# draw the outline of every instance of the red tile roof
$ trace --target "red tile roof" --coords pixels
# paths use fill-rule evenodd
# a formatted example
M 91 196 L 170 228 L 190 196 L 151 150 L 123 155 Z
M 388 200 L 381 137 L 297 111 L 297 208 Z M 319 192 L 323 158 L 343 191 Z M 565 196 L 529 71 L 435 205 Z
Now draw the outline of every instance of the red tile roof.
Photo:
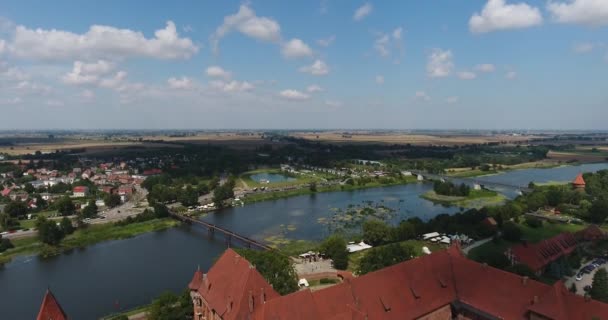
M 237 312 L 225 313 L 226 301 L 238 301 L 238 297 L 247 296 L 249 291 L 254 289 L 246 286 L 243 279 L 260 274 L 247 266 L 247 262 L 231 250 L 227 251 L 211 269 L 208 275 L 212 279 L 210 291 L 205 291 L 208 284 L 201 284 L 200 289 L 223 319 L 286 320 L 323 319 L 333 320 L 384 319 L 416 319 L 446 307 L 456 310 L 471 310 L 503 319 L 526 319 L 531 312 L 556 320 L 590 320 L 595 317 L 608 315 L 608 304 L 595 301 L 588 301 L 567 291 L 561 282 L 551 286 L 475 262 L 464 257 L 456 245 L 447 250 L 440 251 L 373 272 L 315 292 L 305 290 L 284 296 L 269 296 L 266 303 L 256 307 L 252 315 L 248 313 L 247 303 L 236 307 Z M 256 287 L 263 286 L 264 281 L 259 279 L 254 282 Z M 220 283 L 227 279 L 231 283 Z
M 194 275 L 191 281 L 188 286 L 189 289 L 192 290 L 197 290 L 201 285 L 203 281 L 204 277 L 204 276 L 203 272 L 199 269 L 194 273 Z
M 47 290 L 42 302 L 38 315 L 36 319 L 39 320 L 64 320 L 69 319 L 54 296 L 50 290 Z
M 73 188 L 73 192 L 86 192 L 84 193 L 88 192 L 88 187 L 84 186 L 77 186 Z
M 573 235 L 573 234 L 565 232 L 549 239 L 544 240 L 540 242 L 532 244 L 521 244 L 511 247 L 507 252 L 507 256 L 512 256 L 515 263 L 521 263 L 526 265 L 535 271 L 539 271 L 552 262 L 563 256 L 571 253 L 576 247 L 577 242 Z
M 12 189 L 13 188 L 5 188 L 1 191 L 1 195 L 5 197 L 6 197 L 11 193 Z
M 581 172 L 580 175 L 579 173 L 573 182 L 573 185 L 578 186 L 585 186 L 586 184 L 583 177 L 583 176 Z

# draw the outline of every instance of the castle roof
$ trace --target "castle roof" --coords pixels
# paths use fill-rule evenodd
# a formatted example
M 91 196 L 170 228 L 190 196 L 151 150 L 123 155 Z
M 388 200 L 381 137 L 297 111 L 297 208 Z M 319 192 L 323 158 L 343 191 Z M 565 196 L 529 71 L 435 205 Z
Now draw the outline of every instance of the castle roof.
M 67 320 L 68 318 L 60 305 L 50 290 L 51 289 L 47 289 L 36 320 Z
M 582 173 L 579 173 L 573 182 L 573 185 L 578 186 L 585 186 L 586 184 L 584 179 Z

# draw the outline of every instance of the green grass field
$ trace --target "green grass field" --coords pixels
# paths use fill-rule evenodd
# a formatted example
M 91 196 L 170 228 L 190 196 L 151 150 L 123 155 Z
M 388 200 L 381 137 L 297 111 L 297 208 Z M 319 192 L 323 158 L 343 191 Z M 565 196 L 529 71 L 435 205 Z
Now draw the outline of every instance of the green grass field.
M 489 190 L 471 190 L 470 194 L 466 197 L 448 196 L 440 195 L 431 190 L 421 195 L 422 198 L 436 203 L 450 205 L 467 208 L 481 208 L 487 206 L 493 206 L 502 204 L 506 199 L 505 195 Z
M 407 240 L 399 243 L 404 244 L 411 245 L 414 249 L 418 256 L 422 256 L 424 254 L 422 248 L 426 246 L 432 252 L 438 251 L 444 249 L 441 245 L 423 241 L 417 240 Z M 359 262 L 365 255 L 369 250 L 373 250 L 373 248 L 366 250 L 353 253 L 348 255 L 349 261 L 348 270 L 353 272 L 358 269 Z M 378 248 L 383 247 L 379 246 Z

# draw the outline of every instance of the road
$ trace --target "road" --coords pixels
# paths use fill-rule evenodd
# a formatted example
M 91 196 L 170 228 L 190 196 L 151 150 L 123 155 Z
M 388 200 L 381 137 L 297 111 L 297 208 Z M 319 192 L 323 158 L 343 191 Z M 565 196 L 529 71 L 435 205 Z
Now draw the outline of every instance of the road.
M 580 295 L 584 295 L 585 293 L 583 288 L 588 285 L 592 285 L 593 277 L 599 268 L 602 268 L 608 271 L 608 265 L 606 264 L 602 265 L 598 268 L 594 270 L 590 273 L 583 275 L 582 280 L 576 282 L 576 276 L 580 271 L 580 270 L 591 263 L 592 261 L 582 264 L 580 268 L 576 271 L 575 275 L 567 279 L 563 284 L 569 289 L 574 282 L 577 288 L 577 292 L 576 293 Z

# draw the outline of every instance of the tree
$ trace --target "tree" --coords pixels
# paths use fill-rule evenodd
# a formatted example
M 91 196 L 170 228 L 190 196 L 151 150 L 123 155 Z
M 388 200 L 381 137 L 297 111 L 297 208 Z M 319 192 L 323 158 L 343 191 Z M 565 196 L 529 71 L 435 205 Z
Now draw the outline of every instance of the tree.
M 11 217 L 15 218 L 26 215 L 28 210 L 27 206 L 24 202 L 20 201 L 12 201 L 6 205 L 3 211 Z
M 65 217 L 63 217 L 60 223 L 60 226 L 62 231 L 65 235 L 72 234 L 74 231 L 75 230 L 71 220 L 69 218 Z
M 284 295 L 294 292 L 298 290 L 297 275 L 289 257 L 273 252 L 252 250 L 248 249 L 237 249 L 237 252 L 251 263 L 257 270 L 279 294 Z
M 224 205 L 224 201 L 228 199 L 233 197 L 234 195 L 233 189 L 235 184 L 233 180 L 230 180 L 223 185 L 215 188 L 213 194 L 213 201 L 217 207 L 223 207 Z
M 593 299 L 598 300 L 604 302 L 608 302 L 608 274 L 604 268 L 599 268 L 596 272 L 593 278 L 590 294 Z
M 357 271 L 360 275 L 375 271 L 401 262 L 409 260 L 416 256 L 414 248 L 410 245 L 397 243 L 387 245 L 367 250 L 359 262 L 359 265 Z
M 0 227 L 5 230 L 8 230 L 13 224 L 14 226 L 14 219 L 12 219 L 10 215 L 6 213 L 0 213 Z
M 96 216 L 98 211 L 98 208 L 95 202 L 95 200 L 90 200 L 85 208 L 83 208 L 81 212 L 83 217 L 88 218 L 90 218 Z
M 412 223 L 408 221 L 402 221 L 395 229 L 395 234 L 396 240 L 401 241 L 403 241 L 413 239 L 417 236 L 416 226 Z
M 510 265 L 509 259 L 505 256 L 503 252 L 494 250 L 483 250 L 478 253 L 473 259 L 477 261 L 482 263 L 486 263 L 491 266 L 500 269 L 504 269 Z
M 346 248 L 346 241 L 341 237 L 337 235 L 332 235 L 325 240 L 319 247 L 319 251 L 324 254 L 328 257 L 333 260 L 334 268 L 341 270 L 346 270 L 348 266 L 348 252 Z
M 522 235 L 522 231 L 521 230 L 516 224 L 512 222 L 508 222 L 503 225 L 503 228 L 502 233 L 504 238 L 509 241 L 515 242 L 521 240 Z
M 108 193 L 103 196 L 103 198 L 104 202 L 107 207 L 112 208 L 117 206 L 120 205 L 121 201 L 120 197 L 118 194 Z
M 24 186 L 24 191 L 28 193 L 29 194 L 33 193 L 35 190 L 35 189 L 31 183 L 26 183 Z
M 373 219 L 365 221 L 362 227 L 363 233 L 363 240 L 367 243 L 373 246 L 376 246 L 390 242 L 392 239 L 392 232 L 391 228 L 387 224 L 383 222 L 378 220 Z
M 539 228 L 543 226 L 543 221 L 538 218 L 527 216 L 525 220 L 526 224 L 532 228 Z
M 190 185 L 188 185 L 185 189 L 180 191 L 177 197 L 179 202 L 181 202 L 185 207 L 196 205 L 198 204 L 198 192 Z
M 595 201 L 594 201 L 590 209 L 589 208 L 589 213 L 591 221 L 595 223 L 603 223 L 606 219 L 608 216 L 608 200 L 604 199 L 599 199 Z
M 312 192 L 317 192 L 317 186 L 316 182 L 311 182 L 309 186 L 309 190 Z
M 36 227 L 38 230 L 38 236 L 41 242 L 51 245 L 56 245 L 60 242 L 64 235 L 61 229 L 57 225 L 55 221 L 49 220 L 42 216 L 39 216 L 36 222 Z
M 37 194 L 35 198 L 36 200 L 36 204 L 37 208 L 46 208 L 48 205 L 47 201 L 43 199 L 41 195 L 39 194 Z
M 191 319 L 193 310 L 192 300 L 189 291 L 187 290 L 180 294 L 179 296 L 171 292 L 167 292 L 162 294 L 156 299 L 153 302 L 147 314 L 150 320 L 174 320 Z
M 5 251 L 14 247 L 10 240 L 5 238 L 2 238 L 2 235 L 0 235 L 0 253 L 1 253 Z
M 69 196 L 65 196 L 61 198 L 55 203 L 55 206 L 58 212 L 63 216 L 72 215 L 75 213 L 75 206 Z

